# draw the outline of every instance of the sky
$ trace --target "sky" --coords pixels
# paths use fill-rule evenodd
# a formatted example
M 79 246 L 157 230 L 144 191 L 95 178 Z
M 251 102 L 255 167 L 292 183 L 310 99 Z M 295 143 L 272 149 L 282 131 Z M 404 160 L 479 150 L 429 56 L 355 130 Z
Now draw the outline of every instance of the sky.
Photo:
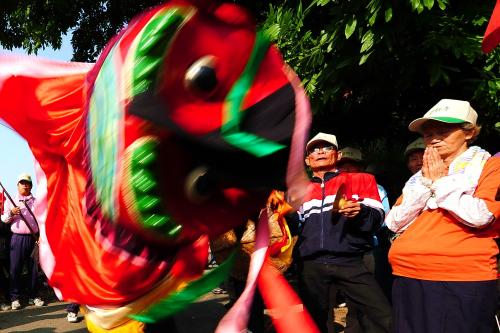
M 0 118 L 0 180 L 12 197 L 17 193 L 16 182 L 20 173 L 27 173 L 31 175 L 34 183 L 33 193 L 36 193 L 36 181 L 34 167 L 34 159 L 32 154 L 28 147 L 27 142 L 16 133 L 7 127 Z M 61 50 L 56 50 L 48 49 L 39 51 L 37 56 L 56 60 L 69 61 L 72 57 L 72 49 L 70 41 L 70 36 L 64 36 Z M 18 49 L 11 51 L 3 50 L 0 45 L 0 54 L 8 53 L 23 54 L 27 54 L 24 50 Z

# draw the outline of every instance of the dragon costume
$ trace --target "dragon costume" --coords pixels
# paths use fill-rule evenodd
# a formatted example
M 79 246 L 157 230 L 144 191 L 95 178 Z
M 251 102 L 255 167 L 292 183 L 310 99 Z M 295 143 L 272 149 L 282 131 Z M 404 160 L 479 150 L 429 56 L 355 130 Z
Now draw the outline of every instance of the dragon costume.
M 305 177 L 302 158 L 310 117 L 307 99 L 294 73 L 285 66 L 279 52 L 255 26 L 250 14 L 234 4 L 175 0 L 152 9 L 133 20 L 105 47 L 96 64 L 56 62 L 32 57 L 0 56 L 0 116 L 26 139 L 39 165 L 37 172 L 41 240 L 40 247 L 41 264 L 50 284 L 61 299 L 81 304 L 90 332 L 142 332 L 145 323 L 151 323 L 171 315 L 213 288 L 228 274 L 231 260 L 214 271 L 204 273 L 208 250 L 208 240 L 242 223 L 264 206 L 271 188 L 285 188 L 296 193 Z M 266 251 L 267 243 L 257 240 L 256 248 Z M 264 275 L 274 277 L 272 268 L 266 267 Z M 236 330 L 227 325 L 219 331 Z M 280 311 L 286 313 L 286 304 L 281 304 Z
M 482 49 L 484 53 L 488 53 L 494 50 L 500 42 L 500 0 L 497 0 L 483 37 L 482 44 Z

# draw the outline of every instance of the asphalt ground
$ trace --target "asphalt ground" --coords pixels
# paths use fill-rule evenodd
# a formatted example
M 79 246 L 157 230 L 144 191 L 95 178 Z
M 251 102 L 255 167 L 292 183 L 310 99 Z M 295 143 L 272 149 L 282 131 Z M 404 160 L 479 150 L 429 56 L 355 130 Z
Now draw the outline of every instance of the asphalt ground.
M 12 333 L 16 332 L 23 333 L 82 333 L 87 332 L 85 322 L 80 314 L 78 323 L 69 323 L 66 318 L 66 312 L 65 308 L 68 303 L 58 301 L 50 288 L 44 288 L 41 293 L 42 298 L 46 301 L 46 305 L 39 307 L 27 305 L 26 299 L 20 299 L 23 306 L 20 310 L 10 310 L 0 312 L 0 333 Z M 214 332 L 218 322 L 227 311 L 226 306 L 229 302 L 228 294 L 220 294 L 208 293 L 202 297 L 195 303 L 191 305 L 185 310 L 174 317 L 175 323 L 177 327 L 177 333 L 210 333 Z M 345 324 L 345 316 L 348 308 L 342 308 L 334 310 L 335 326 L 334 331 L 341 333 Z M 269 333 L 275 332 L 270 326 Z
M 2 333 L 21 332 L 26 333 L 30 332 L 37 333 L 69 332 L 76 333 L 82 333 L 87 332 L 84 322 L 80 316 L 80 322 L 74 323 L 69 323 L 66 318 L 66 313 L 65 309 L 67 302 L 50 301 L 47 305 L 40 307 L 30 306 L 24 307 L 19 310 L 12 310 L 0 312 L 0 330 Z
M 5 333 L 12 333 L 16 332 L 23 333 L 82 333 L 87 332 L 83 317 L 79 315 L 79 322 L 75 323 L 69 323 L 66 318 L 66 302 L 59 302 L 54 295 L 47 295 L 47 292 L 43 297 L 47 304 L 41 307 L 32 306 L 27 306 L 26 300 L 21 299 L 23 307 L 19 310 L 10 310 L 0 312 L 0 332 Z M 218 322 L 226 312 L 224 305 L 229 302 L 229 297 L 225 294 L 216 294 L 208 293 L 187 309 L 181 313 L 175 316 L 178 333 L 205 333 L 214 332 Z

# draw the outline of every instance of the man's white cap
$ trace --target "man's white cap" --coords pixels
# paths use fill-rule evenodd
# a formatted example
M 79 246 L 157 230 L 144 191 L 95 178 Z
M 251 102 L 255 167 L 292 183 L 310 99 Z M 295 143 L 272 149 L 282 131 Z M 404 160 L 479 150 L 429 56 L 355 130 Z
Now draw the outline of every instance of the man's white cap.
M 413 152 L 413 151 L 420 150 L 425 150 L 426 146 L 423 140 L 423 138 L 419 138 L 411 142 L 406 148 L 404 152 L 404 156 L 406 156 Z
M 409 125 L 409 131 L 420 132 L 422 125 L 429 120 L 434 120 L 446 123 L 458 124 L 461 123 L 469 123 L 476 125 L 477 118 L 478 116 L 476 112 L 467 101 L 448 99 L 442 99 L 421 118 L 412 121 Z
M 340 161 L 345 160 L 352 160 L 356 162 L 362 162 L 363 160 L 362 152 L 359 149 L 351 147 L 345 147 L 340 150 L 341 154 L 342 153 Z
M 17 180 L 18 184 L 19 182 L 25 180 L 23 181 L 27 181 L 31 183 L 32 183 L 32 179 L 30 175 L 26 173 L 23 173 L 19 175 Z
M 317 134 L 310 140 L 309 141 L 306 146 L 306 151 L 310 149 L 308 148 L 314 143 L 322 141 L 327 142 L 333 145 L 338 149 L 338 145 L 337 140 L 335 135 L 320 132 Z

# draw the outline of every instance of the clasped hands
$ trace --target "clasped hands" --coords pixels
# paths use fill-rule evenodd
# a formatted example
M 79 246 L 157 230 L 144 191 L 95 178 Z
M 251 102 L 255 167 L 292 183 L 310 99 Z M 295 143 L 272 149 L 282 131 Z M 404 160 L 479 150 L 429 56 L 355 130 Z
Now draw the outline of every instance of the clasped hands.
M 422 175 L 426 178 L 431 180 L 433 182 L 447 175 L 447 168 L 443 160 L 438 153 L 436 148 L 430 147 L 426 147 L 423 157 Z
M 351 218 L 352 218 L 358 215 L 361 209 L 361 205 L 359 201 L 347 200 L 346 200 L 344 204 L 343 203 L 342 208 L 339 208 L 338 213 L 346 217 Z

